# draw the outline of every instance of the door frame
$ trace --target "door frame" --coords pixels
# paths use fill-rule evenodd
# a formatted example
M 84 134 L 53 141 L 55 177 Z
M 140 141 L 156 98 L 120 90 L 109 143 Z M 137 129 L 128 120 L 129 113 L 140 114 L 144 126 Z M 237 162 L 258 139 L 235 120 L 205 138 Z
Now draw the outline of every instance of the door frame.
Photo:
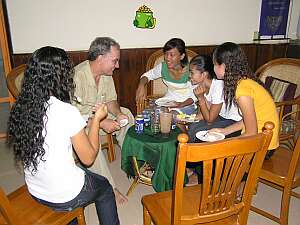
M 6 1 L 2 0 L 0 2 L 0 45 L 3 59 L 4 71 L 6 77 L 9 72 L 10 72 L 12 68 L 11 65 L 10 54 L 8 42 L 6 27 L 5 22 L 4 9 L 3 4 L 4 6 L 5 2 Z M 14 102 L 14 99 L 10 92 L 8 97 L 0 97 L 0 103 L 5 103 L 7 102 L 11 104 Z M 6 136 L 6 134 L 4 133 L 0 133 L 0 138 L 5 138 Z

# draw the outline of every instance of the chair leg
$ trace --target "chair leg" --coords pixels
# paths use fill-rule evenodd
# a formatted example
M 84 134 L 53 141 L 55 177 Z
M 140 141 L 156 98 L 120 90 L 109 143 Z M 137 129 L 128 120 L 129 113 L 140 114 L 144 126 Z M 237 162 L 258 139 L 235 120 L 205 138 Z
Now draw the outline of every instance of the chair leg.
M 146 225 L 151 225 L 151 217 L 148 211 L 144 205 L 143 208 L 143 224 Z
M 139 176 L 135 176 L 134 180 L 131 185 L 126 194 L 126 196 L 130 196 L 128 195 L 132 192 L 139 182 Z
M 108 146 L 107 151 L 108 157 L 108 161 L 111 162 L 115 160 L 115 151 L 114 147 L 112 134 L 108 134 L 106 135 L 107 139 L 107 142 Z
M 84 214 L 83 208 L 82 210 L 81 208 L 79 216 L 77 218 L 78 225 L 86 225 Z
M 284 188 L 282 195 L 281 206 L 280 217 L 281 225 L 287 225 L 288 223 L 289 208 L 290 200 L 290 196 L 291 190 L 288 188 Z

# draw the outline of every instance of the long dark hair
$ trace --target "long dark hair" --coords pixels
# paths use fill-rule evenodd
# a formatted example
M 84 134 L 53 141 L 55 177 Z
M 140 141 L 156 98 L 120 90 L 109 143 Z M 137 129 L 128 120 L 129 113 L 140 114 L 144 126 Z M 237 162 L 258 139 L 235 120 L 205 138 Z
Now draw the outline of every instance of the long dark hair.
M 225 63 L 224 86 L 224 98 L 226 106 L 230 108 L 232 103 L 236 104 L 235 95 L 236 90 L 239 80 L 248 78 L 253 80 L 264 86 L 262 82 L 256 77 L 249 66 L 247 58 L 244 52 L 239 45 L 231 42 L 226 42 L 216 48 L 213 53 L 213 61 L 219 65 Z
M 181 66 L 184 67 L 188 64 L 188 57 L 186 51 L 185 43 L 182 39 L 176 38 L 172 38 L 164 45 L 163 50 L 164 53 L 170 50 L 175 48 L 179 51 L 180 55 L 185 54 L 184 58 L 179 62 L 181 62 Z
M 193 57 L 190 62 L 190 67 L 193 66 L 199 71 L 202 72 L 207 72 L 208 74 L 208 79 L 210 79 L 211 80 L 216 78 L 216 75 L 214 71 L 214 67 L 213 62 L 211 57 L 207 55 L 198 55 L 194 57 Z
M 8 144 L 13 147 L 16 162 L 21 161 L 25 169 L 29 169 L 33 172 L 37 171 L 37 166 L 40 160 L 42 160 L 45 153 L 43 146 L 45 137 L 47 131 L 43 132 L 44 128 L 44 121 L 47 122 L 46 112 L 49 106 L 47 102 L 50 98 L 50 96 L 53 96 L 64 102 L 70 102 L 70 95 L 73 95 L 74 91 L 73 78 L 74 73 L 73 66 L 66 53 L 63 49 L 47 46 L 39 49 L 34 52 L 28 62 L 25 72 L 21 92 L 12 108 L 8 122 Z

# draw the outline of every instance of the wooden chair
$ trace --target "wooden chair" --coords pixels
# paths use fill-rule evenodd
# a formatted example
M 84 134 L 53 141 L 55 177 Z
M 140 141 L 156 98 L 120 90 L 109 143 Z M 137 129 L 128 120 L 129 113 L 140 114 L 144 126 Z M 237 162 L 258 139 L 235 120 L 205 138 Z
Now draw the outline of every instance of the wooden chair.
M 300 59 L 288 58 L 279 58 L 270 61 L 261 66 L 256 70 L 255 74 L 265 83 L 267 76 L 277 78 L 281 80 L 296 84 L 297 86 L 295 93 L 295 97 L 299 96 L 300 94 Z
M 76 208 L 75 210 L 67 212 L 61 212 L 55 211 L 48 207 L 39 203 L 32 198 L 28 191 L 26 186 L 24 185 L 18 189 L 7 196 L 5 194 L 0 186 L 0 224 L 11 225 L 65 225 L 72 221 L 73 219 L 77 218 L 78 225 L 85 225 L 85 222 L 83 208 Z
M 271 159 L 264 161 L 258 181 L 275 188 L 283 192 L 281 202 L 280 217 L 277 217 L 268 212 L 253 206 L 251 206 L 251 210 L 272 220 L 282 225 L 288 224 L 289 203 L 291 195 L 300 198 L 300 194 L 292 191 L 296 187 L 300 186 L 300 164 L 299 166 L 300 142 L 299 136 L 300 130 L 300 95 L 295 99 L 276 103 L 276 105 L 279 109 L 279 118 L 281 128 L 279 137 L 280 145 L 271 158 Z M 284 113 L 284 108 L 288 106 L 294 106 L 292 112 Z
M 26 65 L 24 64 L 21 65 L 15 68 L 10 72 L 8 74 L 6 79 L 8 88 L 13 97 L 16 99 L 21 89 L 22 83 L 23 78 L 25 69 L 26 69 Z M 115 151 L 114 147 L 112 134 L 107 134 L 106 137 L 106 143 L 102 144 L 102 149 L 107 149 L 108 159 L 109 162 L 111 162 L 115 160 Z
M 199 224 L 197 223 L 218 225 L 237 224 L 246 225 L 252 197 L 261 166 L 272 136 L 273 122 L 266 123 L 264 132 L 253 136 L 243 137 L 238 137 L 210 143 L 187 143 L 189 137 L 185 134 L 180 134 L 178 137 L 179 144 L 178 148 L 174 186 L 174 191 L 162 192 L 144 196 L 142 200 L 144 216 L 144 225 L 150 225 L 151 219 L 155 225 Z M 195 162 L 203 161 L 203 184 L 189 187 L 183 187 L 186 166 L 186 162 Z M 247 172 L 248 174 L 241 199 L 237 198 L 240 185 L 243 177 Z
M 150 99 L 156 99 L 163 96 L 166 93 L 167 89 L 166 85 L 163 83 L 161 78 L 151 81 L 149 81 L 147 85 L 147 97 L 144 102 L 145 103 L 137 103 L 137 113 L 138 113 L 142 112 L 145 107 Z M 147 62 L 146 67 L 146 71 L 148 71 L 154 67 L 155 66 L 164 61 L 164 54 L 162 49 L 160 49 L 151 54 Z M 197 55 L 197 53 L 191 50 L 187 49 L 186 50 L 189 60 L 195 56 Z
M 280 130 L 280 134 L 279 136 L 281 145 L 286 145 L 284 146 L 288 147 L 291 151 L 294 147 L 297 139 L 300 133 L 300 96 L 298 96 L 298 97 L 292 100 L 280 102 L 276 103 L 276 108 L 277 106 L 279 112 Z M 285 113 L 286 112 L 285 108 L 290 106 L 292 110 L 291 112 Z

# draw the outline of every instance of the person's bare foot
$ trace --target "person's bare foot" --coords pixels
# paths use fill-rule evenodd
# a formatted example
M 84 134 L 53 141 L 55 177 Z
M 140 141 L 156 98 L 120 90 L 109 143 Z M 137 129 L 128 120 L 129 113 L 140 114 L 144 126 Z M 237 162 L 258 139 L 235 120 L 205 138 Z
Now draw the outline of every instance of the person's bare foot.
M 121 205 L 128 202 L 128 201 L 127 197 L 122 194 L 117 188 L 114 188 L 114 190 L 116 202 L 118 205 Z
M 189 182 L 185 185 L 188 186 L 193 186 L 198 184 L 198 177 L 196 173 L 193 173 L 189 176 L 188 177 Z

